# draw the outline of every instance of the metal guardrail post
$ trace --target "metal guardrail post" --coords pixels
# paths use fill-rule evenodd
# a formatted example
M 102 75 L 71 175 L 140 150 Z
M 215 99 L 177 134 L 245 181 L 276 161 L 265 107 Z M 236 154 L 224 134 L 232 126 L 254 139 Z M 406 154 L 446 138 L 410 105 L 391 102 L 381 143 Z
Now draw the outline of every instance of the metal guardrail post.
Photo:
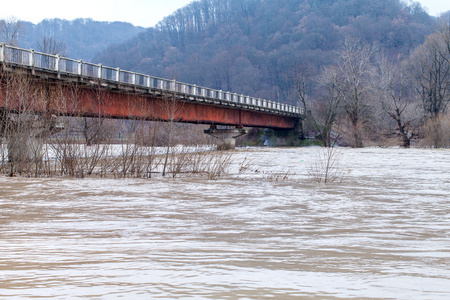
M 0 43 L 0 60 L 1 62 L 5 62 L 5 43 Z
M 98 65 L 98 79 L 102 79 L 103 73 L 103 67 L 101 63 Z
M 32 48 L 29 52 L 29 66 L 32 68 L 34 68 L 34 51 Z
M 78 61 L 78 71 L 77 73 L 80 77 L 82 74 L 82 63 L 83 63 L 81 59 Z
M 61 57 L 58 53 L 58 55 L 56 55 L 55 68 L 55 72 L 56 70 L 59 74 L 60 70 L 60 65 Z
M 116 80 L 119 84 L 120 80 L 120 68 L 116 68 L 116 75 L 115 82 Z

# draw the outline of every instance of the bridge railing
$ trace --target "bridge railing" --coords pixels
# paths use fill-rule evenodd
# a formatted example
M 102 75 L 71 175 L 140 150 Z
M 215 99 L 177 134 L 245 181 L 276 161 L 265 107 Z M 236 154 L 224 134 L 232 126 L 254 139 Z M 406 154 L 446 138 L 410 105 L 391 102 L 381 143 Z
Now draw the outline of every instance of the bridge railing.
M 233 103 L 253 109 L 260 108 L 274 112 L 300 115 L 304 113 L 299 107 L 263 99 L 199 86 L 151 76 L 147 75 L 105 66 L 101 64 L 94 64 L 50 54 L 43 53 L 11 46 L 1 43 L 0 46 L 0 62 L 10 64 L 18 65 L 35 69 L 39 69 L 57 73 L 61 73 L 79 76 L 132 85 L 156 90 L 174 92 L 186 95 L 187 99 L 193 98 L 197 101 L 209 99 L 229 103 Z

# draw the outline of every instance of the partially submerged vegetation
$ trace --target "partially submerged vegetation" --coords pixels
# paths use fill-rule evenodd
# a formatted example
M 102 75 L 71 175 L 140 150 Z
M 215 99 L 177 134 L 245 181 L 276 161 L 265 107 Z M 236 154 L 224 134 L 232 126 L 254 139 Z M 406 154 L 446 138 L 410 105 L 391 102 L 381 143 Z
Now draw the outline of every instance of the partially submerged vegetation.
M 20 147 L 11 148 L 11 144 L 5 143 L 0 148 L 0 173 L 10 176 L 43 177 L 62 176 L 77 177 L 82 178 L 87 176 L 125 178 L 148 178 L 164 176 L 173 178 L 183 176 L 200 176 L 213 180 L 226 174 L 233 154 L 229 152 L 214 151 L 214 145 L 191 146 L 178 144 L 169 148 L 167 153 L 167 147 L 145 145 L 138 142 L 135 133 L 130 133 L 119 140 L 104 141 L 100 143 L 88 144 L 79 139 L 65 136 L 63 132 L 59 136 L 36 140 L 33 141 L 34 148 L 27 147 L 25 143 Z
M 173 126 L 178 127 L 171 133 L 171 143 L 168 147 L 167 128 L 169 124 L 165 123 L 123 120 L 102 120 L 87 118 L 63 118 L 64 122 L 58 123 L 62 130 L 55 133 L 38 135 L 36 131 L 51 132 L 50 126 L 37 128 L 36 122 L 18 123 L 25 117 L 15 113 L 8 116 L 2 129 L 2 144 L 0 148 L 0 173 L 10 176 L 21 176 L 38 177 L 65 176 L 78 177 L 93 176 L 123 178 L 131 177 L 136 178 L 150 178 L 156 176 L 174 177 L 193 175 L 203 176 L 209 179 L 216 179 L 226 173 L 232 156 L 230 152 L 216 151 L 209 138 L 200 134 L 199 129 L 192 126 Z M 101 137 L 97 136 L 99 131 L 103 132 Z M 92 123 L 87 130 L 86 123 Z

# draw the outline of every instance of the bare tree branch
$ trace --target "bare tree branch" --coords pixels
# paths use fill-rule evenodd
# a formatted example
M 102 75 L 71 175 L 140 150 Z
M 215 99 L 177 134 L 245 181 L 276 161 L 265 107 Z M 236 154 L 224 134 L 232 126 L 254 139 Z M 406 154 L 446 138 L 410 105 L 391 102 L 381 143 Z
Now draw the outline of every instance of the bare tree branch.
M 11 17 L 4 20 L 0 20 L 0 40 L 5 43 L 14 46 L 19 46 L 19 40 L 20 36 L 23 32 L 23 26 L 22 22 L 15 17 Z

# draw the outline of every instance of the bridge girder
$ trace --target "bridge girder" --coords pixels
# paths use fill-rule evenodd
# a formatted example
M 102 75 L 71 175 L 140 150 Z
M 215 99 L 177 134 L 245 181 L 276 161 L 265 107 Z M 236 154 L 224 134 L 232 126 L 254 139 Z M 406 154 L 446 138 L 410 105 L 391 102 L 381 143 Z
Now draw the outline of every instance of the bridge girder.
M 34 89 L 42 91 L 29 98 L 28 108 L 38 113 L 43 112 L 57 114 L 77 116 L 131 119 L 140 119 L 152 121 L 169 121 L 199 124 L 207 124 L 283 129 L 294 129 L 299 119 L 291 116 L 277 115 L 262 111 L 248 110 L 243 107 L 220 105 L 213 102 L 193 100 L 185 97 L 181 94 L 156 92 L 146 93 L 142 91 L 120 87 L 97 81 L 83 82 L 76 78 L 60 80 L 53 78 L 46 78 L 36 77 L 32 82 Z M 6 99 L 5 89 L 0 92 L 0 108 L 13 110 L 20 109 L 17 103 Z

